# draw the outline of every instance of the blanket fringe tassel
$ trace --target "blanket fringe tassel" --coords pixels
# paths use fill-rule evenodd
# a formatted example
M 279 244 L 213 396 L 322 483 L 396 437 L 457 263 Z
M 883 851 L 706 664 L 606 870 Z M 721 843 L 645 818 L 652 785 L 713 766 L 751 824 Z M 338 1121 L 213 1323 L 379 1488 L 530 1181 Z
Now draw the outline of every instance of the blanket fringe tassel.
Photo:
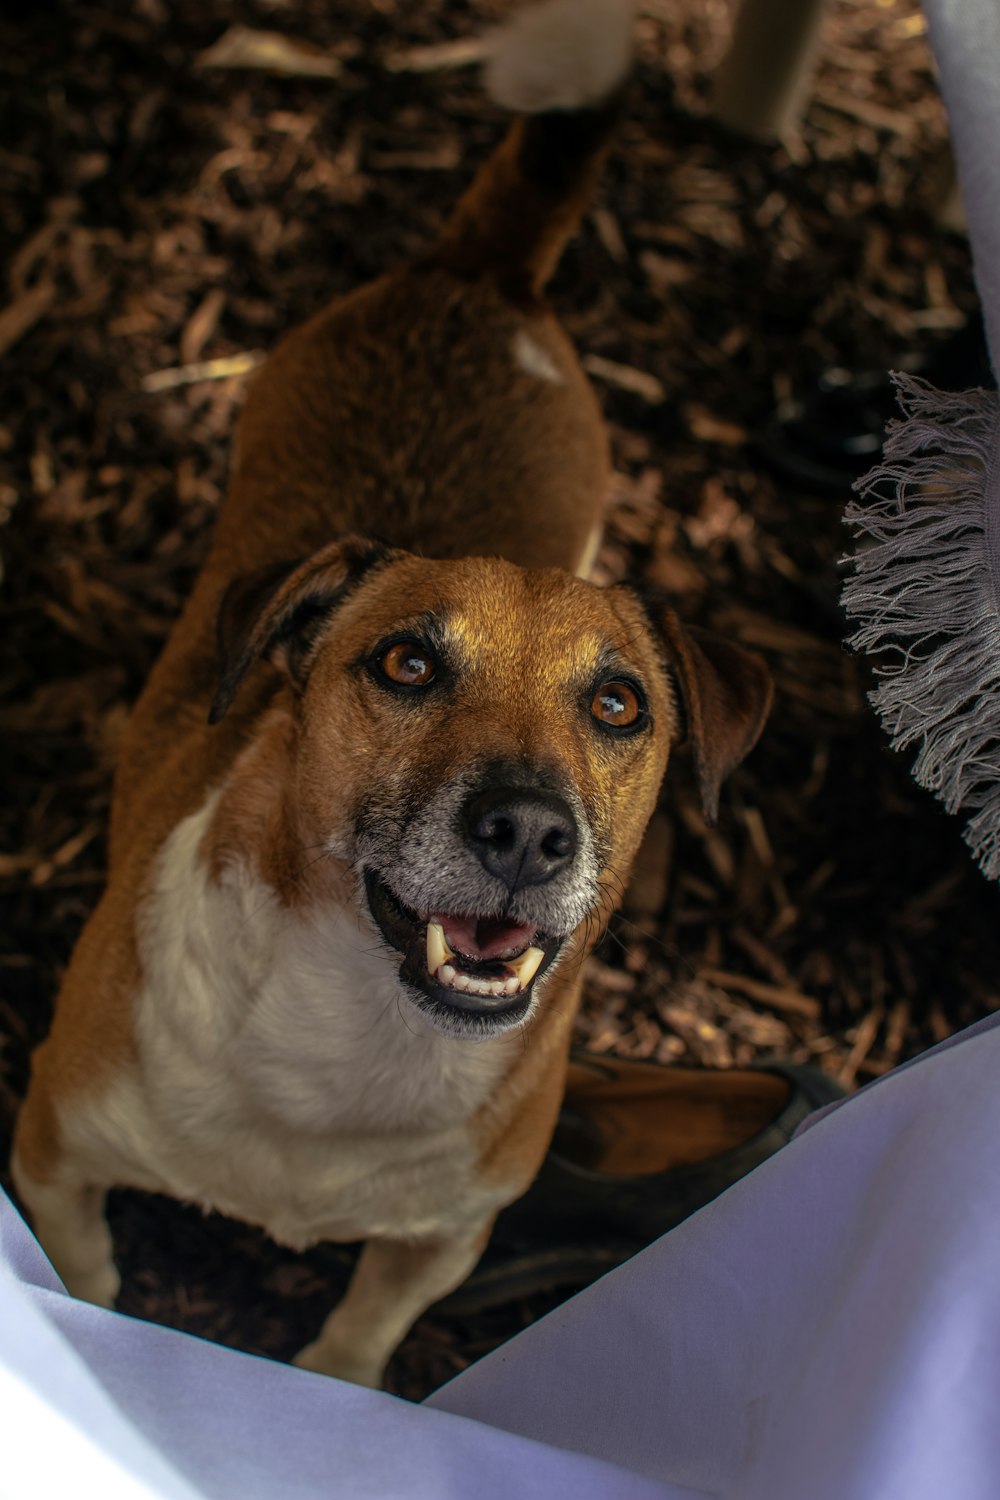
M 853 575 L 845 583 L 842 599 L 847 615 L 860 623 L 847 642 L 856 650 L 878 654 L 878 688 L 869 695 L 897 751 L 919 746 L 913 770 L 916 781 L 939 796 L 950 813 L 970 812 L 964 835 L 986 877 L 1000 880 L 1000 399 L 995 391 L 943 393 L 914 377 L 895 375 L 902 418 L 889 426 L 882 462 L 855 486 L 859 498 L 849 504 L 844 519 L 854 532 Z

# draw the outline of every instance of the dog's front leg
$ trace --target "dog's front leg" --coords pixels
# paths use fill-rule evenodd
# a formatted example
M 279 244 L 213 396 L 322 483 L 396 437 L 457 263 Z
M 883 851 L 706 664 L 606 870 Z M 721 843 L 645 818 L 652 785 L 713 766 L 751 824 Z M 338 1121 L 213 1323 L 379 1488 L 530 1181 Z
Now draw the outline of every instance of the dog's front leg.
M 16 1154 L 11 1163 L 13 1181 L 19 1196 L 29 1211 L 35 1234 L 51 1264 L 72 1296 L 106 1307 L 112 1307 L 119 1291 L 119 1275 L 114 1262 L 111 1235 L 104 1216 L 105 1188 L 66 1176 L 46 1185 L 34 1181 L 23 1168 Z
M 345 1296 L 325 1322 L 316 1340 L 302 1349 L 292 1362 L 301 1368 L 333 1376 L 365 1386 L 380 1387 L 388 1360 L 417 1318 L 432 1304 L 456 1288 L 473 1269 L 486 1244 L 492 1224 L 492 1219 L 465 1236 L 443 1239 L 414 1241 L 370 1240 L 366 1243 Z

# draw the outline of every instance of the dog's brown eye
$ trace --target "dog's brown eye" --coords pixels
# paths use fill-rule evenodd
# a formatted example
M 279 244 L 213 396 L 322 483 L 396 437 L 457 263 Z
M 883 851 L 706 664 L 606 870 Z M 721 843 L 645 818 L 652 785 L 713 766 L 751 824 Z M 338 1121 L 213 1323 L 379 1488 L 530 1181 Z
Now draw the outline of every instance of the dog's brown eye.
M 637 691 L 627 683 L 620 681 L 611 681 L 601 685 L 594 694 L 591 704 L 591 714 L 601 723 L 613 728 L 623 729 L 637 725 L 643 713 L 643 707 Z
M 379 657 L 378 664 L 384 675 L 392 682 L 406 687 L 422 687 L 428 685 L 435 677 L 436 667 L 432 654 L 416 641 L 401 641 L 393 644 Z

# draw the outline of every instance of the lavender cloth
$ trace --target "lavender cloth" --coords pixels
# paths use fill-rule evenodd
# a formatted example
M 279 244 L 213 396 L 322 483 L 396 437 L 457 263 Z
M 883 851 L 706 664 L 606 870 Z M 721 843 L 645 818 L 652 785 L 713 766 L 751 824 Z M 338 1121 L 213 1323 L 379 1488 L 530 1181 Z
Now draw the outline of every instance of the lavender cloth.
M 688 1492 L 487 1426 L 229 1349 L 69 1299 L 11 1203 L 0 1193 L 0 1500 L 90 1500 L 204 1500 L 383 1500 L 404 1496 L 412 1500 L 593 1500 L 687 1500 Z
M 0 1497 L 45 1500 L 66 1494 L 267 1500 L 406 1496 L 418 1500 L 561 1500 L 691 1500 L 698 1495 L 755 1500 L 994 1500 L 1000 1492 L 1000 1429 L 995 1412 L 1000 1373 L 1000 1274 L 998 1270 L 1000 1021 L 998 1015 L 834 1108 L 753 1174 L 648 1250 L 477 1365 L 420 1407 L 219 1347 L 68 1299 L 10 1203 L 0 1201 Z
M 949 127 L 973 256 L 974 270 L 994 369 L 1000 374 L 1000 3 L 996 0 L 923 0 L 931 45 L 948 114 Z
M 995 1500 L 1000 1493 L 1000 1427 L 995 1416 L 1000 1377 L 1000 1157 L 997 1152 L 1000 1015 L 828 1111 L 783 1152 L 648 1250 L 446 1386 L 429 1404 L 559 1446 L 596 1455 L 701 1494 L 737 1500 Z

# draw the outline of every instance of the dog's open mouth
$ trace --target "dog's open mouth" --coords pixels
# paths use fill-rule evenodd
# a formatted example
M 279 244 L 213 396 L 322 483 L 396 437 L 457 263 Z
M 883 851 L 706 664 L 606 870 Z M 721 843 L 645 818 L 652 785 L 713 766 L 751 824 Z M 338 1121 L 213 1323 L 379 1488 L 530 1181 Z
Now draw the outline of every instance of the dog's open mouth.
M 406 981 L 437 1003 L 459 1010 L 515 1021 L 528 1012 L 533 984 L 554 959 L 563 939 L 543 934 L 538 927 L 511 916 L 483 916 L 438 912 L 420 913 L 404 905 L 381 877 L 367 869 L 364 882 L 370 911 L 384 937 L 403 957 L 402 974 Z

